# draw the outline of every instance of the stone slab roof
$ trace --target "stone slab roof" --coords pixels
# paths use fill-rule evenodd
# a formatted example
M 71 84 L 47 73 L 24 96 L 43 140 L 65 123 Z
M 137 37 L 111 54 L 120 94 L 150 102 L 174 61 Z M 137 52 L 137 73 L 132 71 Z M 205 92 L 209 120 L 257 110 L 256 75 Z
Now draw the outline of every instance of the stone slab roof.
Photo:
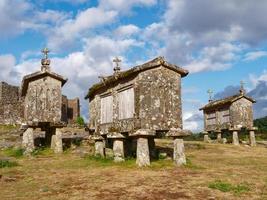
M 40 79 L 44 77 L 49 76 L 62 82 L 62 86 L 67 82 L 67 78 L 64 77 L 60 75 L 53 72 L 47 71 L 40 71 L 24 76 L 22 81 L 21 88 L 21 96 L 25 96 L 27 91 L 29 82 L 31 82 Z
M 208 103 L 208 104 L 198 110 L 204 110 L 217 108 L 225 105 L 230 104 L 242 98 L 245 98 L 253 103 L 257 102 L 256 101 L 250 97 L 249 97 L 244 94 L 240 93 L 240 94 L 235 95 L 221 99 L 212 101 Z
M 121 80 L 131 76 L 135 74 L 137 74 L 143 71 L 155 68 L 161 66 L 163 66 L 172 70 L 178 73 L 183 77 L 187 76 L 189 72 L 186 70 L 173 64 L 168 63 L 163 57 L 158 57 L 141 65 L 138 65 L 130 69 L 125 71 L 121 71 L 117 76 L 111 75 L 113 76 L 108 76 L 103 78 L 103 81 L 93 85 L 89 90 L 85 98 L 86 99 L 87 99 L 94 96 L 95 93 L 100 89 L 106 86 L 119 80 Z

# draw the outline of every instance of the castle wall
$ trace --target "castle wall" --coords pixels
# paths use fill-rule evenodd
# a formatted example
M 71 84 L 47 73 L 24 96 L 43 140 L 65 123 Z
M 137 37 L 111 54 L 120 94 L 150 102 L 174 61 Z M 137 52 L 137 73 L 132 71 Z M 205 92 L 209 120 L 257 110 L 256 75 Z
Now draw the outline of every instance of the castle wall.
M 23 99 L 20 99 L 19 94 L 19 87 L 10 85 L 4 82 L 0 82 L 0 124 L 21 124 L 23 120 L 24 111 L 23 107 L 24 107 L 23 103 Z

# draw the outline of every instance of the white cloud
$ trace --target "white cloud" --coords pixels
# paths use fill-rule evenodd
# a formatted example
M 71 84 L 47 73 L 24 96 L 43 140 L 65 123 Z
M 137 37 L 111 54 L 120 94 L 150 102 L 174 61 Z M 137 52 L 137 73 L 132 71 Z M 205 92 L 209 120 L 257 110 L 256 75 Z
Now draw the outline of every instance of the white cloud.
M 157 0 L 99 0 L 99 6 L 107 10 L 117 10 L 125 14 L 130 11 L 132 7 L 133 7 L 140 6 L 138 7 L 147 6 L 152 6 L 156 4 L 157 2 Z
M 30 10 L 31 10 L 32 5 L 25 0 L 1 0 L 0 3 L 0 37 L 8 37 L 20 34 L 21 33 L 26 29 L 32 26 L 30 20 L 26 17 L 26 13 Z
M 59 50 L 59 49 L 72 44 L 75 40 L 76 43 L 78 38 L 79 39 L 87 33 L 92 29 L 113 22 L 117 15 L 118 14 L 114 11 L 106 11 L 102 9 L 94 7 L 92 7 L 78 13 L 76 17 L 73 19 L 68 19 L 64 21 L 61 25 L 56 26 L 53 30 L 53 31 L 48 33 L 48 46 L 53 49 L 55 50 Z
M 119 26 L 114 32 L 114 36 L 117 37 L 128 37 L 133 35 L 139 32 L 140 30 L 140 28 L 132 24 L 127 25 Z
M 202 114 L 200 112 L 192 111 L 188 111 L 183 113 L 183 129 L 187 130 L 191 130 L 193 132 L 201 132 L 199 131 L 203 130 L 203 123 Z
M 5 54 L 7 55 L 0 55 L 0 67 L 1 71 L 0 76 L 0 80 L 8 81 L 8 76 L 9 78 L 12 74 L 10 73 L 12 73 L 12 69 L 15 64 L 16 60 L 14 56 L 10 54 Z
M 249 52 L 245 54 L 244 62 L 245 61 L 250 61 L 257 60 L 259 58 L 266 57 L 267 55 L 267 51 L 255 51 L 253 52 Z

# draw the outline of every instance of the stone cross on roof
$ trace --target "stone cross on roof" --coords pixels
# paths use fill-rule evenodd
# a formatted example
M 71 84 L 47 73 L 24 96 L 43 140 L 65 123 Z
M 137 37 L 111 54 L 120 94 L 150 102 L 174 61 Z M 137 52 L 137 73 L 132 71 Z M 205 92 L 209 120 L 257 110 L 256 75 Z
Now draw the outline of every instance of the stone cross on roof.
M 44 53 L 44 58 L 47 59 L 48 59 L 48 53 L 50 52 L 48 48 L 44 48 L 42 51 L 43 55 Z
M 44 57 L 41 61 L 42 67 L 41 66 L 41 71 L 50 71 L 50 66 L 49 68 L 50 62 L 50 60 L 48 58 L 48 53 L 51 52 L 47 49 L 49 48 L 44 48 L 42 51 L 43 55 L 44 53 Z
M 245 89 L 244 88 L 245 83 L 242 79 L 240 82 L 240 93 L 243 94 L 245 93 Z
M 209 94 L 209 101 L 212 101 L 212 97 L 213 91 L 214 90 L 208 89 L 207 93 Z
M 117 57 L 113 59 L 113 61 L 116 65 L 114 68 L 114 72 L 116 73 L 120 71 L 120 69 L 121 69 L 119 65 L 122 60 Z

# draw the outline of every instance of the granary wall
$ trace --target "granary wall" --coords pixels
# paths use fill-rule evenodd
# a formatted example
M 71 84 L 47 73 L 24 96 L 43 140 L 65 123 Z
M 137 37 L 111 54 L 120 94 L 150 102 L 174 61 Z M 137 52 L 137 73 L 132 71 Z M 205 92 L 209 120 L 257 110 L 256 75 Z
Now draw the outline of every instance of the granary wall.
M 209 111 L 204 111 L 204 123 L 205 129 L 206 131 L 210 131 L 221 130 L 230 128 L 230 127 L 232 123 L 230 115 L 230 105 L 226 105 Z
M 4 82 L 0 82 L 0 124 L 21 124 L 23 120 L 24 111 L 23 107 L 24 107 L 23 103 L 23 99 L 20 99 L 19 94 L 19 87 L 10 85 Z
M 164 67 L 157 68 L 145 71 L 139 74 L 138 80 L 140 96 L 140 108 L 139 115 L 141 123 L 141 128 L 147 129 L 148 128 L 155 130 L 168 130 L 171 128 L 182 128 L 181 86 L 181 75 L 171 70 Z
M 47 76 L 47 77 L 30 82 L 28 86 L 28 89 L 25 100 L 25 117 L 26 121 L 41 122 L 60 122 L 61 120 L 62 99 L 61 92 L 61 82 L 57 80 Z
M 97 132 L 107 134 L 112 129 L 121 132 L 130 132 L 141 128 L 159 130 L 168 130 L 171 128 L 182 128 L 182 118 L 181 95 L 181 75 L 164 67 L 158 67 L 158 68 L 147 70 L 139 73 L 137 77 L 132 77 L 111 86 L 107 86 L 104 90 L 99 91 L 89 102 L 89 110 L 90 116 L 89 127 Z M 120 97 L 119 93 L 133 88 L 134 94 L 134 109 L 132 118 L 120 119 L 120 113 L 119 109 L 120 103 Z M 109 95 L 113 97 L 109 99 L 113 102 L 112 109 L 112 120 L 108 123 L 101 123 L 101 99 Z M 125 100 L 130 102 L 125 113 L 132 109 L 130 100 L 125 96 Z
M 253 127 L 253 115 L 252 102 L 246 99 L 246 98 L 242 98 L 238 100 L 232 103 L 232 104 L 230 107 L 230 112 L 231 120 L 233 127 L 242 127 L 249 128 Z
M 136 121 L 135 118 L 135 113 L 137 108 L 135 105 L 134 117 L 130 118 L 124 119 L 119 119 L 119 99 L 118 95 L 122 90 L 126 89 L 133 88 L 135 95 L 137 90 L 136 85 L 136 76 L 135 76 L 128 78 L 117 83 L 106 87 L 97 93 L 93 98 L 94 99 L 89 100 L 89 115 L 90 113 L 89 128 L 94 130 L 98 133 L 102 132 L 100 133 L 106 134 L 112 130 L 115 131 L 115 130 L 121 132 L 129 132 L 133 130 L 135 126 Z M 113 111 L 106 114 L 109 114 L 108 118 L 110 118 L 110 122 L 103 122 L 101 118 L 101 101 L 106 97 L 111 97 L 111 108 L 109 108 Z M 134 95 L 134 102 L 136 102 L 138 98 L 138 96 Z

